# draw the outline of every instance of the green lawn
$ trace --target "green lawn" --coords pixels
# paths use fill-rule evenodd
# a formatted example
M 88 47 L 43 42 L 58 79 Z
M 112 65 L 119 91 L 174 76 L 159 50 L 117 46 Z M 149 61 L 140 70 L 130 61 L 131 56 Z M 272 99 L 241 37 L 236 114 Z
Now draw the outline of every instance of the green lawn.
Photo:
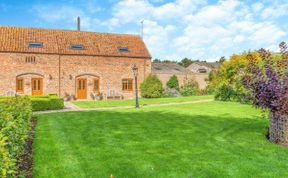
M 93 101 L 78 101 L 72 102 L 76 105 L 83 108 L 92 108 L 107 107 L 126 106 L 134 106 L 135 104 L 135 100 L 133 99 L 131 100 L 113 100 Z M 139 101 L 140 105 L 159 104 L 171 103 L 176 102 L 182 102 L 193 101 L 210 99 L 214 99 L 214 96 L 212 95 L 206 95 L 202 96 L 198 96 L 180 97 L 160 98 L 154 98 L 150 99 L 140 98 Z
M 268 120 L 261 117 L 261 112 L 246 105 L 229 102 L 210 102 L 204 103 L 159 107 L 148 107 L 140 109 L 124 109 L 100 111 L 90 111 L 46 114 L 39 116 L 34 147 L 34 158 L 33 177 L 50 178 L 80 178 L 84 177 L 107 178 L 112 174 L 116 178 L 190 178 L 209 177 L 213 178 L 236 177 L 242 178 L 255 177 L 288 177 L 288 149 L 269 143 L 265 137 L 268 124 Z

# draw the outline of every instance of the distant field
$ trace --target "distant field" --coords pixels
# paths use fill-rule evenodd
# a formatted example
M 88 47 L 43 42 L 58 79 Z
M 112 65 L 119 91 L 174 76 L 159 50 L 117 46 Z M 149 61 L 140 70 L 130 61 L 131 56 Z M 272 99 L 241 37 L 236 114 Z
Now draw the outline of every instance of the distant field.
M 72 102 L 76 105 L 83 108 L 94 108 L 107 107 L 126 106 L 134 106 L 135 104 L 135 100 L 105 100 L 103 101 L 78 101 Z M 212 99 L 215 97 L 212 95 L 205 95 L 203 96 L 197 96 L 181 97 L 161 98 L 157 98 L 147 99 L 143 98 L 139 99 L 139 101 L 140 105 L 159 104 L 171 103 L 176 102 L 181 102 L 194 101 L 201 100 Z

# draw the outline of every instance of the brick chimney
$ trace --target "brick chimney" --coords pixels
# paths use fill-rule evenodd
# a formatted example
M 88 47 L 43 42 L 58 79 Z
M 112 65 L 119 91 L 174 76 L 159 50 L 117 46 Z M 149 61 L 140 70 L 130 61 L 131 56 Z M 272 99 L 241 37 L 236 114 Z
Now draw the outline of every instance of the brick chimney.
M 80 31 L 80 17 L 78 15 L 77 20 L 77 31 Z

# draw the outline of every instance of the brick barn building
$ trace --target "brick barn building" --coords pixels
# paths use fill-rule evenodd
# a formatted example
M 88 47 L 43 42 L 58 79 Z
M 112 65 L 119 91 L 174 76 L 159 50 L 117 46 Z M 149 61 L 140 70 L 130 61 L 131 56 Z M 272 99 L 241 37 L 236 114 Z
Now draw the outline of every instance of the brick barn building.
M 56 94 L 62 97 L 72 95 L 79 99 L 92 99 L 100 95 L 105 99 L 116 97 L 132 98 L 134 93 L 134 86 L 133 73 L 131 69 L 134 64 L 138 67 L 138 83 L 141 83 L 144 79 L 151 71 L 151 57 L 144 43 L 140 37 L 136 35 L 115 34 L 75 31 L 14 27 L 0 26 L 0 95 L 11 95 L 16 93 L 24 95 L 39 95 Z

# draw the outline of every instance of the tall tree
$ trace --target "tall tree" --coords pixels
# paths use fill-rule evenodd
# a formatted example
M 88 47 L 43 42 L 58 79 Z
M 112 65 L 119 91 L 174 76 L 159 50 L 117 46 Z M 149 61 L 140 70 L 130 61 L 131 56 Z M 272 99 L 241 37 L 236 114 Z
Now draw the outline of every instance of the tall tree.
M 223 55 L 219 60 L 219 64 L 220 62 L 221 64 L 226 61 L 226 59 Z
M 185 58 L 181 60 L 178 64 L 186 68 L 187 67 L 193 63 L 193 61 L 192 60 L 188 58 Z

